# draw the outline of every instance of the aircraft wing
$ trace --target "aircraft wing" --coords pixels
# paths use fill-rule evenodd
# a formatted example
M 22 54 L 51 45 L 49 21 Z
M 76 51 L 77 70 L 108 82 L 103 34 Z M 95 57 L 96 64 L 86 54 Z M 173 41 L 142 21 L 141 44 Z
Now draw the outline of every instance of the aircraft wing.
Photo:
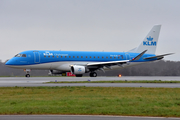
M 127 60 L 115 61 L 101 62 L 89 63 L 85 65 L 90 68 L 94 66 L 94 67 L 101 68 L 105 66 L 105 67 L 109 68 L 113 65 L 117 65 L 122 66 L 122 64 L 125 64 L 132 61 L 139 60 L 141 57 L 147 50 L 144 51 L 131 60 Z
M 164 56 L 170 55 L 175 53 L 168 53 L 170 54 L 157 55 L 157 56 L 142 58 L 146 60 L 149 59 L 157 58 L 158 60 L 164 58 Z
M 119 61 L 115 61 L 103 62 L 102 62 L 88 63 L 87 66 L 101 66 L 110 65 L 108 66 L 114 65 L 123 64 L 129 62 L 131 60 L 123 60 Z

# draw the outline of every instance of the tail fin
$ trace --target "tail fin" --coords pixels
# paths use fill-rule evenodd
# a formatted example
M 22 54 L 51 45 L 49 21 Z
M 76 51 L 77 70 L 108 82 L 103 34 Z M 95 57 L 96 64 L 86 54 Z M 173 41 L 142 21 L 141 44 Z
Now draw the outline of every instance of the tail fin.
M 153 26 L 153 27 L 147 35 L 142 42 L 136 49 L 130 51 L 128 52 L 140 53 L 145 50 L 147 50 L 147 52 L 145 53 L 151 54 L 155 54 L 156 49 L 158 41 L 158 39 L 160 31 L 161 25 L 157 25 Z

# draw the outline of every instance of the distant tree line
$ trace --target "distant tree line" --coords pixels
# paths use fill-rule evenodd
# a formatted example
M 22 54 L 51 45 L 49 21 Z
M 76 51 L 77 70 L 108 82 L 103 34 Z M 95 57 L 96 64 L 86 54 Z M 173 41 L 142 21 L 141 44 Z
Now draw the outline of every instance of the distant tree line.
M 104 73 L 100 71 L 96 72 L 98 73 L 98 76 L 116 76 L 119 74 L 121 74 L 123 76 L 180 76 L 180 62 L 170 61 L 166 61 L 162 60 L 160 61 L 147 63 L 134 66 L 120 69 L 115 70 L 107 71 Z M 6 67 L 4 63 L 0 61 L 0 76 L 24 76 L 25 74 L 25 72 L 21 69 L 15 69 Z M 31 76 L 48 76 L 48 70 L 32 70 L 31 72 Z M 88 76 L 90 74 L 85 74 L 85 76 Z
M 106 74 L 106 76 L 116 75 L 121 74 L 123 76 L 180 76 L 180 62 L 178 61 L 179 62 L 171 61 L 167 61 L 161 60 L 159 61 L 146 63 L 142 64 L 129 67 L 116 70 L 111 71 L 107 71 Z M 102 71 L 101 74 L 103 75 Z
M 18 69 L 10 68 L 5 65 L 5 63 L 0 62 L 0 76 L 25 76 L 26 72 L 25 73 L 23 69 Z M 48 70 L 32 70 L 31 73 L 32 76 L 47 76 L 48 74 Z

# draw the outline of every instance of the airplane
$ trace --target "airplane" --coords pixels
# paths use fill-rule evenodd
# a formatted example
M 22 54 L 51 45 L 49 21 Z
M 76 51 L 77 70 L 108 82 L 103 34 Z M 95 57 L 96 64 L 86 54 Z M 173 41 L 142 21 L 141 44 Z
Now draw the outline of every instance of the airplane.
M 12 68 L 25 69 L 26 73 L 25 77 L 30 77 L 30 71 L 35 69 L 42 70 L 49 70 L 51 74 L 61 74 L 65 72 L 70 72 L 76 76 L 77 77 L 82 77 L 84 73 L 89 73 L 89 77 L 94 77 L 98 76 L 96 71 L 101 71 L 105 72 L 107 70 L 118 69 L 135 65 L 143 63 L 155 61 L 160 60 L 165 56 L 173 54 L 173 53 L 166 54 L 160 55 L 155 55 L 155 53 L 158 41 L 161 25 L 154 25 L 153 27 L 140 44 L 139 46 L 127 52 L 100 52 L 78 51 L 61 51 L 39 50 L 32 50 L 21 52 L 6 62 L 5 65 Z

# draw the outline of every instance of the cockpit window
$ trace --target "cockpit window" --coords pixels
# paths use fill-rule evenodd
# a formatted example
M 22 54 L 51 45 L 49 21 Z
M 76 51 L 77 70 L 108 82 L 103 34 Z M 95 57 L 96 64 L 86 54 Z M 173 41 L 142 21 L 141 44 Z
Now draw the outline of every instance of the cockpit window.
M 26 57 L 26 54 L 18 54 L 16 55 L 14 56 L 16 57 Z
M 22 57 L 26 57 L 26 54 L 22 54 Z
M 16 55 L 14 56 L 16 57 L 21 57 L 22 54 L 18 54 Z

